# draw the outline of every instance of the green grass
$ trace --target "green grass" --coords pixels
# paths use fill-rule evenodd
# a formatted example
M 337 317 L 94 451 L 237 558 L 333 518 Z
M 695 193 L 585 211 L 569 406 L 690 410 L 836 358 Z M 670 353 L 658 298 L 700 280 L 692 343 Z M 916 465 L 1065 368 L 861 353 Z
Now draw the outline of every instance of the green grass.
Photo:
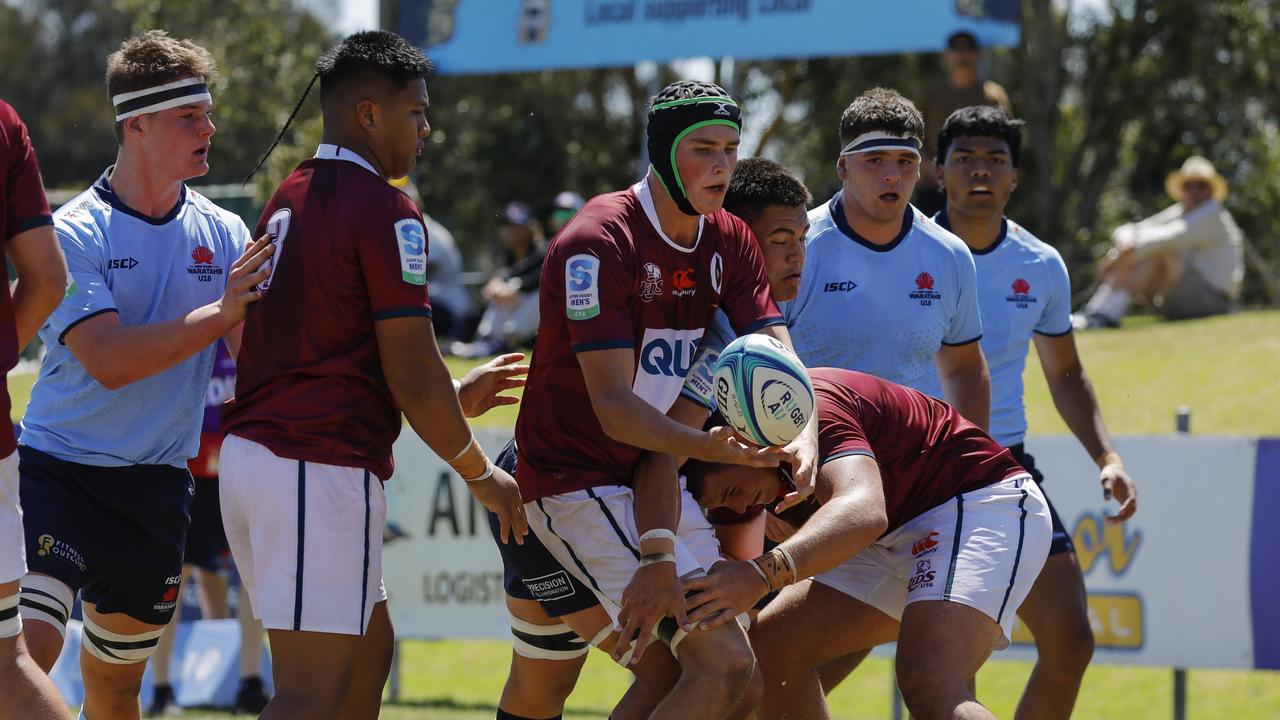
M 1124 328 L 1079 334 L 1080 353 L 1096 387 L 1111 431 L 1118 435 L 1171 433 L 1178 404 L 1191 407 L 1193 431 L 1199 434 L 1280 435 L 1280 382 L 1276 381 L 1280 357 L 1280 311 L 1245 313 L 1199 321 L 1163 324 L 1144 317 L 1127 320 Z M 497 641 L 407 641 L 403 644 L 401 701 L 386 705 L 381 716 L 390 720 L 487 720 L 493 717 L 509 663 L 510 645 Z M 1086 675 L 1075 717 L 1093 720 L 1139 720 L 1172 718 L 1172 674 L 1169 669 L 1094 665 Z M 1207 670 L 1189 672 L 1189 719 L 1273 720 L 1280 715 L 1280 673 Z M 831 698 L 832 716 L 843 720 L 880 719 L 889 717 L 889 661 L 872 657 Z M 627 686 L 627 673 L 594 652 L 568 705 L 566 718 L 603 719 Z M 991 661 L 978 676 L 979 695 L 999 717 L 1010 717 L 1032 667 L 1028 663 Z M 1033 352 L 1026 373 L 1028 416 L 1033 434 L 1062 434 L 1068 431 L 1054 410 Z M 33 377 L 13 376 L 9 383 L 16 415 L 25 405 Z M 516 409 L 501 408 L 474 422 L 480 427 L 512 427 Z M 452 375 L 459 377 L 479 362 L 448 360 Z M 187 712 L 186 718 L 229 718 L 228 714 Z

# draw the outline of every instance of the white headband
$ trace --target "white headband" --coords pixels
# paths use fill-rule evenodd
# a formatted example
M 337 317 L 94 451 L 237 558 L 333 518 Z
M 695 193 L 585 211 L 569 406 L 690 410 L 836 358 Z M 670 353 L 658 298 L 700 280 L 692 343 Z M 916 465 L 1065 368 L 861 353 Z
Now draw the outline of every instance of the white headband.
M 191 77 L 144 89 L 115 95 L 111 99 L 116 112 L 116 122 L 139 115 L 146 114 L 203 101 L 212 101 L 205 79 L 198 77 Z
M 840 155 L 847 155 L 877 151 L 908 150 L 920 157 L 920 143 L 918 139 L 909 137 L 904 137 L 877 130 L 864 133 L 856 137 L 841 150 Z

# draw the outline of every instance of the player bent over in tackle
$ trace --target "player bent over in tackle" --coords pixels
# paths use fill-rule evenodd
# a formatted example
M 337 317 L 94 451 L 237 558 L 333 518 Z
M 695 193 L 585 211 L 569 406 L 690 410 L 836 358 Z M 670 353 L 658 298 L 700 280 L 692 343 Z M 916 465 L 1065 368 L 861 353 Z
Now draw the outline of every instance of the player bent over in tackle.
M 427 58 L 400 37 L 383 31 L 350 35 L 317 61 L 324 122 L 323 139 L 315 157 L 300 164 L 273 195 L 259 222 L 279 249 L 259 305 L 246 319 L 238 365 L 236 397 L 224 410 L 225 440 L 222 449 L 221 503 L 228 539 L 255 611 L 270 634 L 276 693 L 262 718 L 376 718 L 390 665 L 393 635 L 382 579 L 381 550 L 386 504 L 381 483 L 392 475 L 392 446 L 400 431 L 402 411 L 417 434 L 467 481 L 470 491 L 501 519 L 503 541 L 527 533 L 518 489 L 509 474 L 494 468 L 472 436 L 433 335 L 426 277 L 427 239 L 421 215 L 409 197 L 385 181 L 409 174 L 428 132 Z
M 696 622 L 720 615 L 706 626 L 719 626 L 772 590 L 783 589 L 777 599 L 765 607 L 750 635 L 765 679 L 764 718 L 828 718 L 817 669 L 831 659 L 897 639 L 896 673 L 907 706 L 915 718 L 993 718 L 965 686 L 994 649 L 1007 647 L 1015 615 L 1047 556 L 1051 533 L 1048 507 L 1037 485 L 1004 448 L 946 404 L 905 387 L 858 372 L 823 368 L 810 370 L 817 400 L 821 463 L 813 500 L 802 508 L 812 512 L 792 537 L 753 561 L 722 563 L 706 577 L 690 581 L 689 620 Z M 724 497 L 773 497 L 778 483 L 776 472 L 690 463 L 684 468 L 703 505 L 718 505 Z
M 677 483 L 674 455 L 770 466 L 797 456 L 801 477 L 810 472 L 817 438 L 809 428 L 787 452 L 750 448 L 734 441 L 723 427 L 707 434 L 666 416 L 686 377 L 696 344 L 718 305 L 738 332 L 765 332 L 790 344 L 769 291 L 759 249 L 746 224 L 720 209 L 736 159 L 740 125 L 738 106 L 717 85 L 682 81 L 667 87 L 653 100 L 648 126 L 650 173 L 630 189 L 593 198 L 552 242 L 543 271 L 540 326 L 529 380 L 517 426 L 517 476 L 533 532 L 558 563 L 598 597 L 607 616 L 572 613 L 561 619 L 580 637 L 609 652 L 619 641 L 615 626 L 627 587 L 644 571 L 672 602 L 671 615 L 678 618 L 683 601 L 679 577 L 704 573 L 721 558 L 712 531 L 700 513 L 681 511 L 686 496 Z M 754 660 L 744 634 L 735 626 L 694 633 L 671 618 L 657 631 L 680 662 L 681 678 L 654 710 L 653 717 L 730 717 L 752 709 Z M 631 481 L 644 450 L 650 450 L 656 481 L 645 498 L 632 492 Z

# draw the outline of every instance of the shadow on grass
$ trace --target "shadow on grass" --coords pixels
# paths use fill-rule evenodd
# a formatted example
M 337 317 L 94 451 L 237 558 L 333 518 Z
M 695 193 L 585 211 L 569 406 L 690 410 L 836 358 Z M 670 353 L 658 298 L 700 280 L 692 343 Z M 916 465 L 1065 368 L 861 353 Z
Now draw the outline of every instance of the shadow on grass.
M 497 712 L 498 708 L 497 704 L 488 702 L 465 702 L 450 698 L 422 698 L 418 699 L 403 699 L 395 701 L 385 700 L 381 703 L 385 707 L 435 709 L 442 710 L 483 712 L 493 714 Z M 563 713 L 565 717 L 574 716 L 608 717 L 613 709 L 566 707 Z

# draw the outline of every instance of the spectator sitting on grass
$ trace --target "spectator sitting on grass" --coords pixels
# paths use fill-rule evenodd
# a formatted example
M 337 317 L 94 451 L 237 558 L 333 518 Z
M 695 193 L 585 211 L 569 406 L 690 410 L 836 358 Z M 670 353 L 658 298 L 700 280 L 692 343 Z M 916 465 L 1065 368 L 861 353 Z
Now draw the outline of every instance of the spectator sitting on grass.
M 539 317 L 539 300 L 538 291 L 546 244 L 540 226 L 525 203 L 516 201 L 508 204 L 504 209 L 500 234 L 503 257 L 501 265 L 488 280 L 481 293 L 488 304 L 482 315 L 473 343 L 454 343 L 451 347 L 453 354 L 465 357 L 483 357 L 528 344 L 537 332 Z
M 1073 321 L 1076 330 L 1116 326 L 1134 299 L 1144 299 L 1165 319 L 1199 318 L 1230 312 L 1238 296 L 1243 274 L 1242 234 L 1231 215 L 1222 204 L 1228 192 L 1228 185 L 1207 159 L 1194 155 L 1166 179 L 1166 190 L 1177 203 L 1146 219 L 1117 227 L 1112 236 L 1114 245 L 1100 265 L 1100 287 Z

